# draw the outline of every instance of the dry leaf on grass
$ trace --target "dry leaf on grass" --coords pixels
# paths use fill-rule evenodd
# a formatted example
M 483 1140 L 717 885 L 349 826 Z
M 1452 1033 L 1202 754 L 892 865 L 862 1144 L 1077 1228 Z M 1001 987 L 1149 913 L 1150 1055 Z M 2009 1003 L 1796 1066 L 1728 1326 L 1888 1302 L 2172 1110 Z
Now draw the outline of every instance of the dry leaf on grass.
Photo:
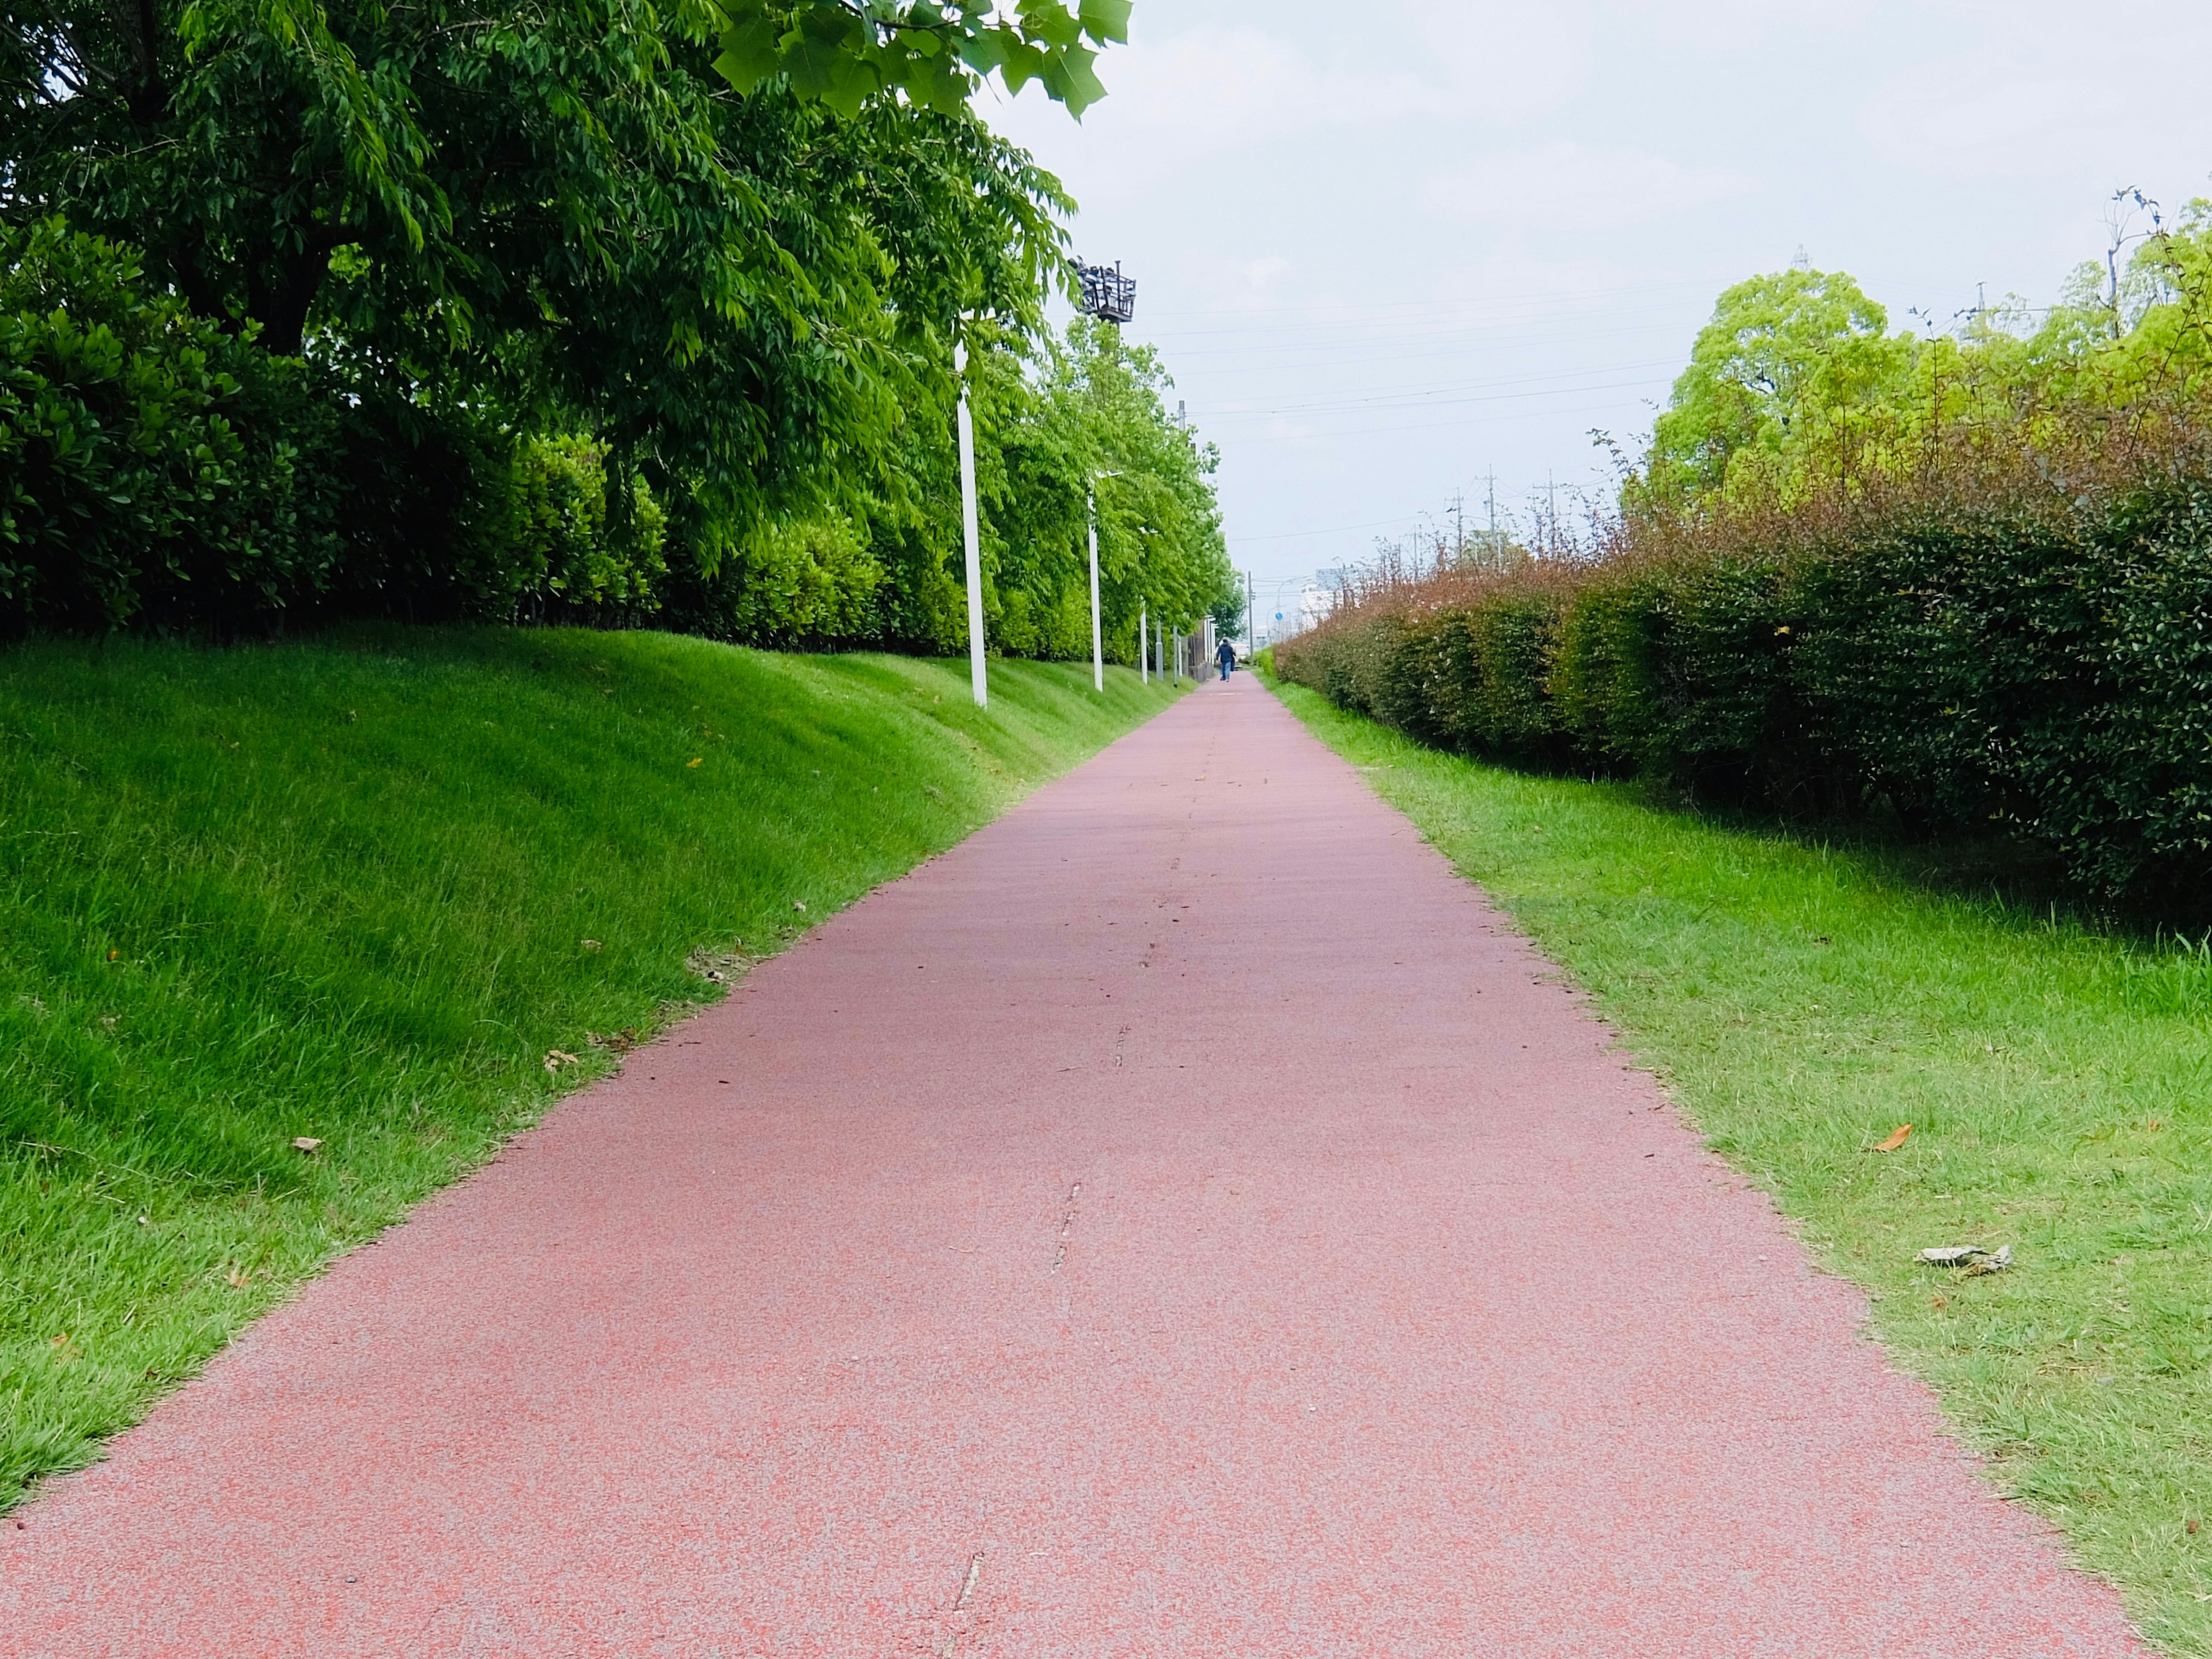
M 320 1138 L 302 1135 L 294 1138 L 290 1144 L 294 1149 L 308 1153 L 316 1152 L 324 1143 Z
M 1916 1259 L 1921 1263 L 1932 1266 L 1962 1268 L 1967 1277 L 2004 1271 L 2011 1266 L 2011 1247 L 2008 1244 L 1991 1253 L 1978 1246 L 1935 1247 L 1920 1250 Z
M 580 1063 L 579 1057 L 568 1052 L 555 1048 L 548 1051 L 544 1060 L 544 1066 L 549 1075 L 556 1074 L 563 1066 Z
M 601 1034 L 587 1034 L 587 1040 L 592 1045 L 616 1054 L 626 1053 L 635 1047 L 638 1039 L 635 1028 L 629 1027 L 615 1032 Z
M 1910 1122 L 1898 1126 L 1886 1139 L 1867 1149 L 1877 1152 L 1893 1152 L 1901 1148 L 1910 1136 L 1913 1127 Z

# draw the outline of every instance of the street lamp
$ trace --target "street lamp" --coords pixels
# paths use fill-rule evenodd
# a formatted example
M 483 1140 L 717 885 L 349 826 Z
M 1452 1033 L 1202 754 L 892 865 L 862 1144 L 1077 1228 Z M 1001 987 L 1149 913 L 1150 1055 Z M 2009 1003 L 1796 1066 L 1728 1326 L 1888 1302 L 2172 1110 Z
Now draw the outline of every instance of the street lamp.
M 1094 665 L 1094 689 L 1103 694 L 1103 644 L 1101 625 L 1100 586 L 1097 507 L 1095 486 L 1097 480 L 1121 476 L 1118 471 L 1106 471 L 1095 474 L 1093 482 L 1087 490 L 1089 563 L 1091 612 Z
M 1133 321 L 1136 286 L 1134 279 L 1122 276 L 1118 260 L 1112 267 L 1084 264 L 1079 258 L 1073 263 L 1079 286 L 1078 312 L 1120 325 Z
M 1080 313 L 1119 325 L 1133 319 L 1136 282 L 1122 275 L 1118 260 L 1113 267 L 1085 264 L 1079 258 L 1072 263 L 1079 290 L 1076 307 Z M 1095 482 L 1087 489 L 1091 596 L 1095 690 L 1103 693 L 1103 666 Z M 1139 638 L 1140 676 L 1144 673 L 1146 613 L 1140 604 Z M 1116 477 L 1119 473 L 1102 472 L 1097 477 Z
M 956 422 L 960 465 L 972 692 L 977 708 L 988 707 L 979 532 L 972 422 L 964 375 L 969 356 L 964 341 L 957 341 L 954 349 L 954 368 L 959 384 Z

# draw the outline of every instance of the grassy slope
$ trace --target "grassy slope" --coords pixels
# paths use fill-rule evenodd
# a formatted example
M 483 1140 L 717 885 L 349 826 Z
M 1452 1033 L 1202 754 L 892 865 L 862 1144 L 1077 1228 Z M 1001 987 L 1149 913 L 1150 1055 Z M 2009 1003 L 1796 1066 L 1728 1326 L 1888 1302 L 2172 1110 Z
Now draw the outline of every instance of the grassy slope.
M 696 948 L 758 955 L 939 849 L 1165 704 L 1171 694 L 1113 670 L 1102 702 L 1083 667 L 994 664 L 990 713 L 972 708 L 964 665 L 878 657 L 785 658 L 658 635 L 379 630 L 269 649 L 37 646 L 0 653 L 0 1509 L 39 1474 L 74 1465 L 307 1274 L 475 1164 L 561 1091 L 614 1063 L 586 1035 L 648 1029 L 720 992 L 685 964 Z M 556 1047 L 583 1058 L 550 1079 L 543 1062 Z
M 1771 1192 L 1825 1261 L 1874 1293 L 1875 1330 L 1896 1360 L 1934 1383 L 1961 1436 L 1992 1455 L 1997 1478 L 2063 1528 L 2084 1564 L 2118 1583 L 2147 1633 L 2172 1655 L 2212 1656 L 2212 957 L 2131 948 L 2061 922 L 1918 889 L 1872 854 L 1849 854 L 1651 808 L 1629 787 L 1527 777 L 1425 750 L 1297 687 L 1279 687 L 1290 706 L 1499 902 L 1589 992 L 1717 1147 Z M 1965 1280 L 1913 1263 L 1924 1245 L 2013 1243 L 2017 1271 Z M 1862 1150 L 1906 1121 L 1916 1127 L 1903 1151 L 1880 1156 Z

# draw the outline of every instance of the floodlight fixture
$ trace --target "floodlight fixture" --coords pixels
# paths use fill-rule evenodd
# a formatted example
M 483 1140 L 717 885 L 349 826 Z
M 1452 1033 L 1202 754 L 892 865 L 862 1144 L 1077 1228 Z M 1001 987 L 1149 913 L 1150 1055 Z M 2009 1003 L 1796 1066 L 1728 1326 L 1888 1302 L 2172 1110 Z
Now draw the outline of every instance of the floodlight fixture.
M 1079 289 L 1079 311 L 1084 314 L 1120 325 L 1133 320 L 1136 285 L 1134 279 L 1123 276 L 1118 261 L 1111 267 L 1085 264 L 1078 259 L 1074 265 Z

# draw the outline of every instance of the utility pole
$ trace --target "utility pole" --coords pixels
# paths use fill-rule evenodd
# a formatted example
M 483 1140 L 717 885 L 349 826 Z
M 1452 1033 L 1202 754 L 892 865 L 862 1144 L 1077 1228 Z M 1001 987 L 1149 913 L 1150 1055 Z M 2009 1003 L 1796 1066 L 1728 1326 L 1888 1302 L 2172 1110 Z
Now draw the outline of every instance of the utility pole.
M 977 707 L 988 708 L 988 685 L 972 421 L 964 377 L 969 356 L 963 341 L 955 345 L 955 372 L 961 380 L 957 412 L 958 452 L 961 468 L 963 526 L 964 543 L 972 694 Z
M 1254 573 L 1248 568 L 1247 575 L 1248 592 L 1247 622 L 1248 658 L 1256 656 L 1259 648 L 1257 641 L 1256 586 Z
M 1091 616 L 1094 665 L 1094 690 L 1103 694 L 1103 645 L 1101 628 L 1100 588 L 1097 511 L 1095 483 L 1087 493 L 1089 509 L 1088 535 Z
M 1138 641 L 1139 651 L 1140 684 L 1148 684 L 1151 678 L 1147 606 L 1140 600 L 1140 613 Z

